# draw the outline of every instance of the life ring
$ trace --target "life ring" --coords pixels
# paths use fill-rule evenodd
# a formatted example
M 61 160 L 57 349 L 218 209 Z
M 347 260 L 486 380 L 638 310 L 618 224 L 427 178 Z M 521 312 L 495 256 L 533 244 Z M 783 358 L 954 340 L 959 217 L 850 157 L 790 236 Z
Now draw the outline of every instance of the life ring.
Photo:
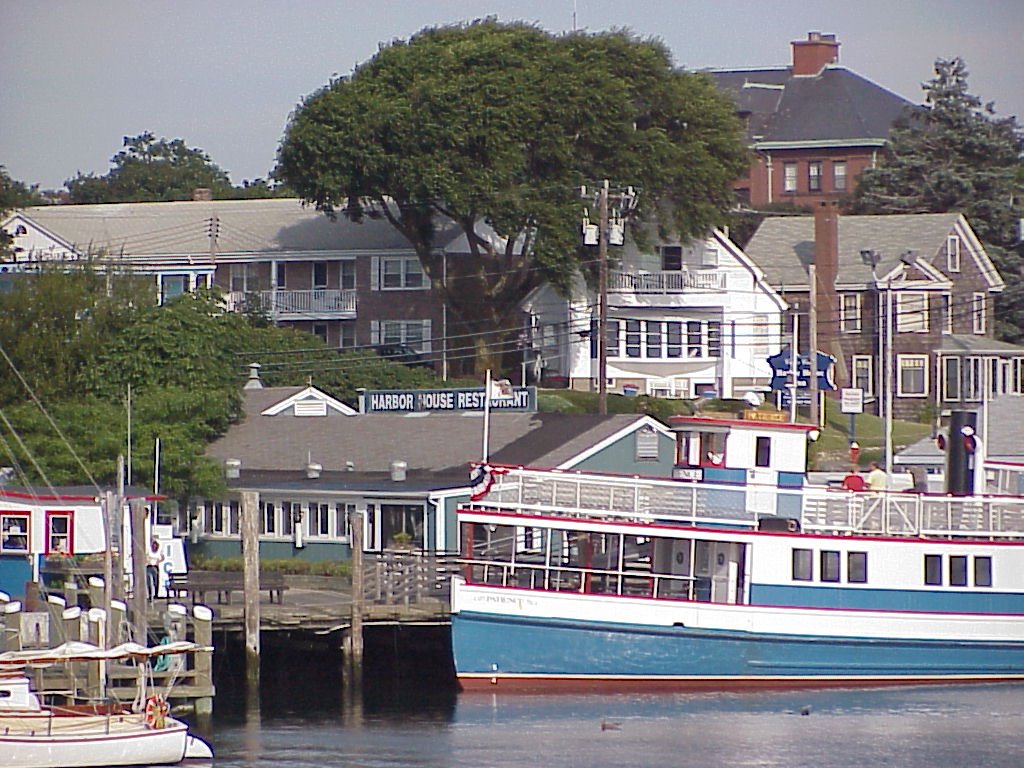
M 166 725 L 166 718 L 169 712 L 169 705 L 162 697 L 154 695 L 147 698 L 144 712 L 146 726 L 155 730 L 163 729 Z

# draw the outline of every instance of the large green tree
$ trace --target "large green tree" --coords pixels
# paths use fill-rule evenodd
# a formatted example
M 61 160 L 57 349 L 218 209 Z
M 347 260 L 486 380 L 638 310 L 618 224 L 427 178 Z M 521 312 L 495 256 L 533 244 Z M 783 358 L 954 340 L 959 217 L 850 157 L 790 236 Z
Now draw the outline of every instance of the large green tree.
M 623 32 L 553 36 L 531 25 L 487 20 L 465 25 L 434 28 L 385 47 L 348 77 L 339 78 L 305 99 L 291 117 L 279 153 L 275 176 L 327 214 L 341 211 L 356 221 L 365 215 L 386 217 L 409 241 L 450 312 L 450 332 L 478 339 L 477 369 L 495 364 L 487 350 L 507 343 L 517 326 L 517 307 L 527 293 L 546 280 L 566 292 L 582 262 L 594 256 L 580 249 L 581 185 L 603 179 L 640 189 L 637 219 L 658 219 L 664 228 L 684 236 L 701 234 L 720 221 L 732 202 L 731 183 L 748 164 L 734 108 L 704 76 L 677 70 L 663 44 Z M 469 257 L 442 261 L 437 245 L 441 237 L 463 237 Z
M 1022 135 L 1015 118 L 997 118 L 993 103 L 985 104 L 968 90 L 968 71 L 962 59 L 937 59 L 934 78 L 924 85 L 926 104 L 913 110 L 893 127 L 888 147 L 877 166 L 862 173 L 851 206 L 855 213 L 884 213 L 963 212 L 983 242 L 994 247 L 989 251 L 1008 284 L 1001 300 L 996 331 L 1004 338 L 1015 341 L 1024 338 L 1024 292 L 1018 222 L 1023 216 Z
M 274 327 L 261 317 L 225 312 L 216 293 L 206 291 L 177 297 L 163 306 L 152 305 L 151 283 L 96 273 L 85 266 L 72 272 L 49 270 L 17 280 L 13 289 L 0 295 L 0 466 L 16 466 L 24 475 L 19 482 L 65 484 L 115 481 L 117 456 L 128 451 L 128 394 L 130 389 L 134 480 L 151 488 L 156 478 L 154 446 L 158 437 L 161 444 L 160 491 L 186 504 L 191 497 L 216 495 L 223 486 L 222 470 L 205 457 L 206 444 L 225 432 L 239 416 L 241 387 L 252 361 L 263 365 L 262 377 L 267 385 L 297 385 L 310 381 L 339 398 L 354 402 L 357 388 L 420 387 L 438 385 L 433 374 L 385 361 L 371 352 L 337 353 L 309 334 Z
M 79 174 L 66 182 L 72 203 L 83 204 L 122 202 L 146 202 L 190 200 L 196 188 L 210 188 L 215 197 L 231 197 L 231 185 L 228 175 L 216 165 L 206 153 L 197 148 L 191 148 L 181 139 L 159 139 L 150 131 L 134 137 L 124 137 L 122 150 L 111 159 L 112 168 L 105 176 Z

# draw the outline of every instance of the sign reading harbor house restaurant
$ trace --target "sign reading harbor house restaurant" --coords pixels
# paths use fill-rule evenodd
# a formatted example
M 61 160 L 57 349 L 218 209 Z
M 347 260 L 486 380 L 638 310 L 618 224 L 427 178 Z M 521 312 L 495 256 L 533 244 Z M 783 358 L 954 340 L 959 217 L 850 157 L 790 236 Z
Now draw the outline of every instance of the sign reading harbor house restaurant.
M 485 388 L 480 388 L 466 389 L 416 390 L 368 390 L 360 393 L 360 413 L 438 412 L 483 411 L 485 404 Z M 502 397 L 491 397 L 489 408 L 494 411 L 536 412 L 536 387 L 511 387 Z

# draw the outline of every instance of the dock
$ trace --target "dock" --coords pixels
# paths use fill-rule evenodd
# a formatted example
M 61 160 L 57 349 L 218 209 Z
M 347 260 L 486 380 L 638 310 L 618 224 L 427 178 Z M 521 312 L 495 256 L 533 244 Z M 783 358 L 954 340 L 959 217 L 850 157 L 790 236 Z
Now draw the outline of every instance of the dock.
M 260 633 L 288 633 L 328 642 L 342 654 L 351 648 L 351 635 L 365 627 L 443 626 L 450 623 L 448 583 L 457 566 L 453 557 L 408 553 L 387 553 L 366 558 L 363 563 L 361 600 L 353 601 L 352 580 L 341 577 L 287 576 L 274 588 L 259 591 Z M 217 649 L 245 633 L 245 602 L 237 574 L 208 575 L 206 571 L 192 582 L 203 590 L 192 592 L 179 580 L 177 591 L 146 604 L 146 620 L 153 644 L 157 636 L 188 640 Z M 70 589 L 59 595 L 52 590 L 27 606 L 38 610 L 9 610 L 16 605 L 0 606 L 0 651 L 54 647 L 69 640 L 99 644 L 104 632 L 102 610 L 91 607 L 102 604 L 102 587 L 93 580 L 87 589 Z M 109 663 L 102 675 L 97 662 L 75 662 L 33 671 L 36 691 L 68 701 L 132 701 L 136 695 L 140 670 L 134 663 Z M 151 669 L 155 684 L 168 687 L 172 704 L 189 706 L 201 714 L 211 712 L 215 693 L 212 653 L 197 653 Z M 126 604 L 114 599 L 110 616 L 118 643 L 131 639 Z M 359 605 L 358 616 L 353 610 L 354 601 Z

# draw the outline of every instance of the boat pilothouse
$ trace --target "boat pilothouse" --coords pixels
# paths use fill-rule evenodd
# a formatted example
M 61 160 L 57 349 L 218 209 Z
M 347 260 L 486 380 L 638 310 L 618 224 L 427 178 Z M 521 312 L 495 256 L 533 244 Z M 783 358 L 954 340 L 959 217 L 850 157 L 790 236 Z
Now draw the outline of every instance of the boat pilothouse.
M 552 687 L 721 688 L 880 685 L 932 682 L 1014 680 L 1024 678 L 1024 499 L 854 492 L 802 486 L 782 476 L 771 489 L 740 482 L 666 480 L 504 467 L 485 496 L 459 510 L 464 568 L 452 587 L 453 645 L 459 682 L 466 688 L 547 689 Z

